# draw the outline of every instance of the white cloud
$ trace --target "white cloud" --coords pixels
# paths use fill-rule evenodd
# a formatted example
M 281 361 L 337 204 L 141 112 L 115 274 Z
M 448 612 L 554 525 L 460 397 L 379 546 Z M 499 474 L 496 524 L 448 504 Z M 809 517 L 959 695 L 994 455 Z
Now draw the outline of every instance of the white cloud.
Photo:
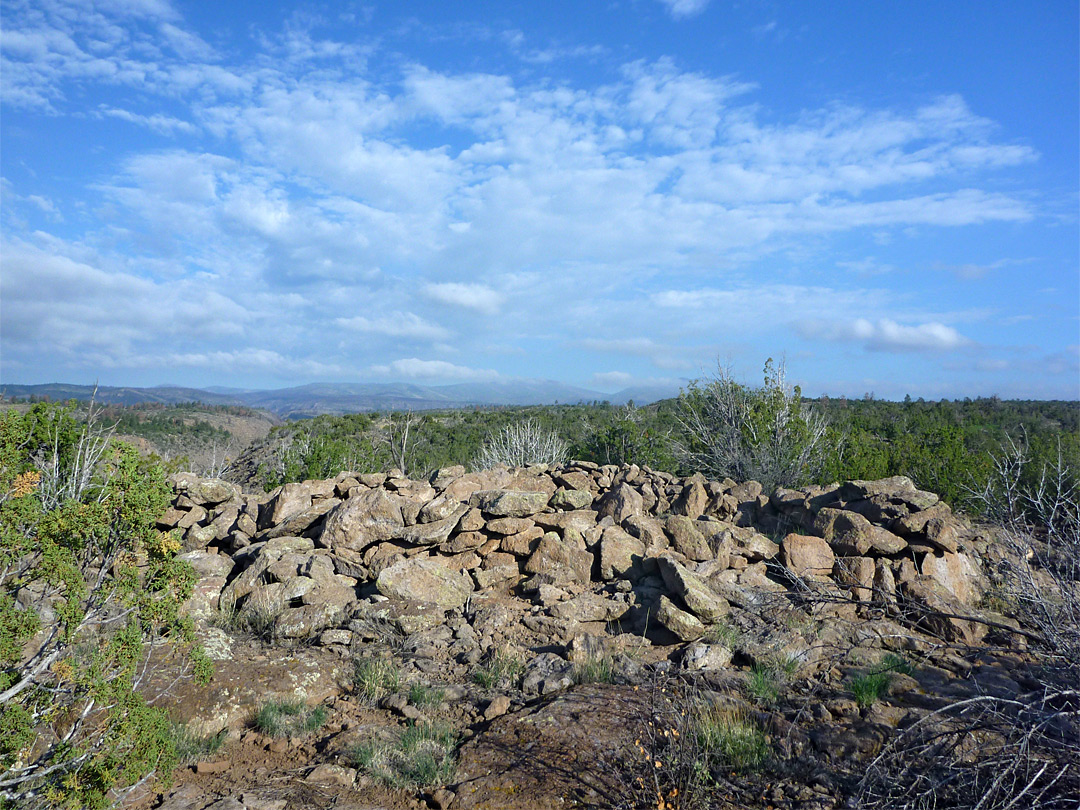
M 803 321 L 797 326 L 804 336 L 837 342 L 858 344 L 871 351 L 892 352 L 947 352 L 972 346 L 973 342 L 951 327 L 935 322 L 912 325 L 904 325 L 885 318 L 872 322 L 863 317 L 847 323 L 832 323 L 820 321 Z
M 439 303 L 451 306 L 474 310 L 486 314 L 495 314 L 503 304 L 505 298 L 499 293 L 483 284 L 446 282 L 427 284 L 421 289 L 421 293 L 428 298 Z
M 436 324 L 429 323 L 413 313 L 400 311 L 374 318 L 359 316 L 348 318 L 339 318 L 334 321 L 339 326 L 348 330 L 382 335 L 390 337 L 399 337 L 433 341 L 447 339 L 451 334 L 448 330 Z
M 700 14 L 708 5 L 711 0 L 659 0 L 668 10 L 671 15 L 676 19 L 688 18 Z
M 477 369 L 437 360 L 424 360 L 417 358 L 398 359 L 388 364 L 371 366 L 370 370 L 373 374 L 414 379 L 454 380 L 459 381 L 493 381 L 499 379 L 501 375 L 491 369 Z

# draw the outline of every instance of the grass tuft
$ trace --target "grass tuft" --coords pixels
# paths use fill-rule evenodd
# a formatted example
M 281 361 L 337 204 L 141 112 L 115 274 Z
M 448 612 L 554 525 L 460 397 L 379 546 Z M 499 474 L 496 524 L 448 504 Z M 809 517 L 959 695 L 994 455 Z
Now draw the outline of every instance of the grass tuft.
M 325 724 L 327 717 L 326 709 L 320 706 L 310 709 L 301 701 L 267 701 L 258 708 L 255 719 L 255 726 L 260 732 L 274 737 L 300 736 L 316 730 Z
M 172 723 L 170 732 L 180 766 L 189 765 L 212 756 L 220 750 L 227 738 L 227 730 L 223 729 L 216 734 L 201 736 L 193 733 L 186 723 Z
M 724 767 L 737 771 L 748 771 L 760 769 L 770 756 L 770 748 L 767 737 L 762 729 L 742 713 L 709 708 L 701 711 L 696 719 L 695 730 L 698 743 L 708 755 L 717 759 Z
M 502 687 L 515 687 L 524 673 L 524 664 L 518 656 L 506 649 L 502 648 L 489 653 L 484 664 L 472 674 L 475 683 L 485 688 Z
M 442 688 L 437 688 L 417 683 L 411 686 L 409 692 L 408 699 L 411 704 L 420 707 L 431 707 L 440 705 L 445 700 L 445 692 Z
M 362 659 L 357 662 L 354 674 L 354 683 L 359 694 L 370 703 L 375 703 L 386 695 L 397 691 L 401 685 L 401 672 L 393 661 L 386 659 Z
M 408 727 L 396 742 L 391 744 L 374 742 L 363 743 L 350 750 L 349 756 L 355 767 L 392 786 L 409 788 L 429 787 L 450 782 L 453 778 L 456 765 L 455 756 L 459 738 L 450 726 L 443 724 L 421 724 Z
M 576 684 L 599 683 L 612 683 L 614 678 L 614 659 L 608 655 L 597 657 L 591 657 L 579 663 L 575 664 L 572 670 L 571 677 Z

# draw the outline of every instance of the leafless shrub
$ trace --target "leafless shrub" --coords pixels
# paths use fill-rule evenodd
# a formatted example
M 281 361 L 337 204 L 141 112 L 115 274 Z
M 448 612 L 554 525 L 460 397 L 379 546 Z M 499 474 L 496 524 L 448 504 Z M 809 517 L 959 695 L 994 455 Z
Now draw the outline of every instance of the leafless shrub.
M 523 467 L 539 464 L 553 466 L 566 462 L 568 454 L 568 446 L 555 432 L 544 428 L 532 418 L 505 426 L 499 431 L 488 436 L 473 462 L 474 469 L 481 470 L 500 465 L 512 467 Z
M 675 448 L 685 467 L 717 478 L 730 477 L 737 481 L 758 480 L 769 493 L 778 486 L 796 486 L 813 478 L 825 462 L 827 422 L 803 403 L 800 388 L 788 386 L 783 362 L 774 367 L 771 358 L 764 367 L 764 386 L 756 389 L 735 382 L 731 369 L 719 365 L 715 376 L 694 382 L 680 397 L 679 421 L 687 438 Z

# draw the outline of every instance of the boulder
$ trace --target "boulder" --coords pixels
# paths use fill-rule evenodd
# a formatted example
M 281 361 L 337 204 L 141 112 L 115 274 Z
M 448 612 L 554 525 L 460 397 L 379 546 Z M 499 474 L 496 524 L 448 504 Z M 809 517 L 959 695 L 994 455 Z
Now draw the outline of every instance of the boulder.
M 703 580 L 676 561 L 666 556 L 657 557 L 660 572 L 666 587 L 682 601 L 690 611 L 704 622 L 713 623 L 730 613 L 730 605 L 725 599 L 714 592 Z
M 507 490 L 485 490 L 473 493 L 469 501 L 470 506 L 478 508 L 487 515 L 513 517 L 523 517 L 535 514 L 542 511 L 547 505 L 549 497 L 548 493 L 542 492 L 527 492 Z
M 392 599 L 433 604 L 442 609 L 460 608 L 474 591 L 472 578 L 466 573 L 454 573 L 436 560 L 424 557 L 400 558 L 379 573 L 376 583 L 379 592 Z
M 561 532 L 572 529 L 583 533 L 597 524 L 597 513 L 589 509 L 564 512 L 534 514 L 531 519 L 538 525 L 547 530 L 555 529 Z
M 985 578 L 978 566 L 968 555 L 961 553 L 945 553 L 939 556 L 932 554 L 925 555 L 921 565 L 921 573 L 934 579 L 956 598 L 959 603 L 966 606 L 971 606 L 977 603 L 986 589 Z
M 696 561 L 704 561 L 712 559 L 714 555 L 703 535 L 698 529 L 695 521 L 686 516 L 678 515 L 671 515 L 664 523 L 664 530 L 670 538 L 672 547 L 687 558 Z
M 556 585 L 575 583 L 585 584 L 590 581 L 594 557 L 589 552 L 576 549 L 563 541 L 553 532 L 544 535 L 537 545 L 535 550 L 525 563 L 523 569 L 526 573 L 535 574 L 546 573 L 556 575 L 557 580 L 550 583 Z
M 204 479 L 189 473 L 177 473 L 170 477 L 170 482 L 178 493 L 185 495 L 193 502 L 200 506 L 207 507 L 212 506 L 232 500 L 240 501 L 240 489 L 236 485 L 217 478 Z
M 938 636 L 946 641 L 973 645 L 979 643 L 988 632 L 987 626 L 980 622 L 967 620 L 959 617 L 971 614 L 971 610 L 962 604 L 933 577 L 925 575 L 920 575 L 902 582 L 900 587 L 903 598 L 901 608 L 908 621 L 920 629 Z
M 433 499 L 422 506 L 417 516 L 417 523 L 430 523 L 444 520 L 454 514 L 461 515 L 462 502 L 446 495 L 442 494 Z
M 598 501 L 596 510 L 599 518 L 610 517 L 617 523 L 621 523 L 629 517 L 643 515 L 643 500 L 639 491 L 629 484 L 621 483 L 610 490 Z
M 493 519 L 487 522 L 485 527 L 487 531 L 493 534 L 504 536 L 514 535 L 532 528 L 536 525 L 533 520 L 523 517 L 503 517 Z
M 842 556 L 862 556 L 873 546 L 873 525 L 864 517 L 857 513 L 826 507 L 819 511 L 814 522 L 815 533 L 826 540 L 836 553 Z
M 666 596 L 661 596 L 659 602 L 656 613 L 656 618 L 661 625 L 683 641 L 693 641 L 701 637 L 705 631 L 704 625 L 693 615 L 676 607 Z
M 910 478 L 903 476 L 894 476 L 887 478 L 870 481 L 859 480 L 847 481 L 840 488 L 840 497 L 846 501 L 850 501 L 880 496 L 909 505 L 912 509 L 921 510 L 932 506 L 940 500 L 936 494 L 918 489 Z
M 458 509 L 443 519 L 425 523 L 417 523 L 404 529 L 401 534 L 401 539 L 405 542 L 417 545 L 435 545 L 445 542 L 457 527 L 462 516 L 469 509 L 465 504 L 459 504 Z
M 643 558 L 645 549 L 644 544 L 617 526 L 610 526 L 604 530 L 600 542 L 600 575 L 602 579 L 607 580 L 626 577 L 632 572 L 635 562 Z
M 710 502 L 710 498 L 705 488 L 703 478 L 699 475 L 690 478 L 670 508 L 674 514 L 685 516 L 694 521 L 704 513 Z
M 338 547 L 360 550 L 371 544 L 400 537 L 404 529 L 404 521 L 401 510 L 401 498 L 390 494 L 381 489 L 374 489 L 354 494 L 327 514 L 320 540 L 323 546 L 333 549 Z
M 546 534 L 542 527 L 534 525 L 532 527 L 516 534 L 503 537 L 499 546 L 500 550 L 523 557 L 530 555 L 536 546 L 537 541 Z
M 588 490 L 566 489 L 560 489 L 549 499 L 549 506 L 555 509 L 564 511 L 579 510 L 589 507 L 593 501 L 593 496 Z
M 850 589 L 857 600 L 865 602 L 873 601 L 875 578 L 877 567 L 874 560 L 866 557 L 837 557 L 832 573 L 836 583 Z
M 829 544 L 822 538 L 791 533 L 784 538 L 781 550 L 781 561 L 790 572 L 798 577 L 820 578 L 829 576 L 833 571 L 835 556 Z

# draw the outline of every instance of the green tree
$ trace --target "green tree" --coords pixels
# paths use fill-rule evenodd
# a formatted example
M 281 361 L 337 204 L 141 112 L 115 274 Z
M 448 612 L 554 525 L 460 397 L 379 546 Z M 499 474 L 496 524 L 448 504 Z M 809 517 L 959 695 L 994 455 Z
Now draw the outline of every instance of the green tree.
M 80 427 L 70 409 L 40 404 L 23 415 L 12 409 L 0 416 L 0 801 L 13 799 L 28 807 L 103 808 L 112 805 L 129 788 L 156 774 L 167 779 L 177 761 L 164 710 L 151 706 L 140 692 L 154 646 L 163 643 L 181 647 L 196 678 L 203 682 L 211 675 L 210 663 L 194 640 L 192 624 L 178 610 L 194 587 L 194 570 L 175 555 L 180 546 L 175 537 L 156 531 L 154 522 L 167 506 L 169 494 L 161 468 L 140 458 L 135 450 L 96 429 L 92 418 Z

